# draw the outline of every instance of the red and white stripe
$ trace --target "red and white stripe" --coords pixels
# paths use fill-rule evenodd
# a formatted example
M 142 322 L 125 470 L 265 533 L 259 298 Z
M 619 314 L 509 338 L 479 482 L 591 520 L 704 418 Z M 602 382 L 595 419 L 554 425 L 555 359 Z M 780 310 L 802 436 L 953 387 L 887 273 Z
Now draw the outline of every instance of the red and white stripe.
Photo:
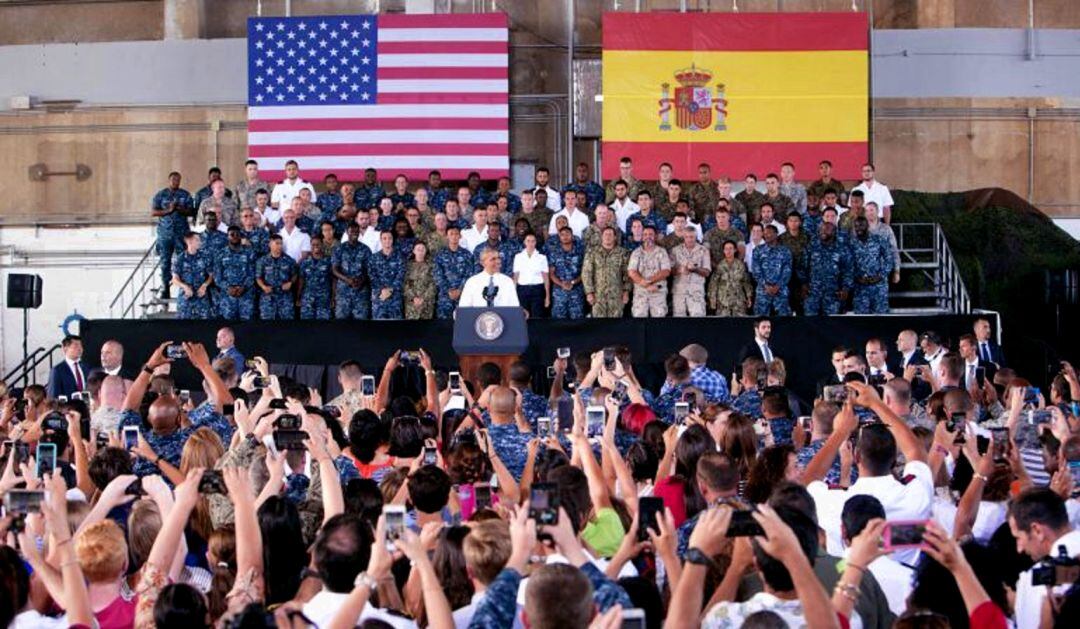
M 318 180 L 331 171 L 344 180 L 362 180 L 364 168 L 375 167 L 386 180 L 402 172 L 411 179 L 425 179 L 430 170 L 439 169 L 445 179 L 464 179 L 469 171 L 478 171 L 484 179 L 492 179 L 509 173 L 509 91 L 508 68 L 509 34 L 506 14 L 499 13 L 467 15 L 379 15 L 378 20 L 378 95 L 376 105 L 334 105 L 299 107 L 248 107 L 248 142 L 250 158 L 257 160 L 266 178 L 282 178 L 285 161 L 295 158 L 305 179 Z

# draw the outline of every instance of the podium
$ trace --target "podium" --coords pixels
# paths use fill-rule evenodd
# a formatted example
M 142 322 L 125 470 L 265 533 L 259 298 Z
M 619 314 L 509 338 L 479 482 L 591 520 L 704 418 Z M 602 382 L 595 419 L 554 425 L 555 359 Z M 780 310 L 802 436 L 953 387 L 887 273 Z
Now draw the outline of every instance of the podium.
M 507 384 L 510 365 L 518 359 L 528 346 L 528 333 L 524 312 L 520 307 L 458 307 L 455 312 L 455 318 L 452 347 L 459 356 L 459 370 L 463 378 L 476 384 L 478 369 L 482 363 L 491 362 L 499 366 L 503 376 L 503 385 Z

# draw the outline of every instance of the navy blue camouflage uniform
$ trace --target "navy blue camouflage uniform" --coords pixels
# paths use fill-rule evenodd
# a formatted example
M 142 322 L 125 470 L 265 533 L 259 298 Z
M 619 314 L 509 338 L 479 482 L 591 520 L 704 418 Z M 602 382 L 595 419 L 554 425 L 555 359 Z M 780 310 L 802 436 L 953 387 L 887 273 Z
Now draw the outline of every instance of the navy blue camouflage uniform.
M 331 316 L 331 293 L 332 263 L 331 259 L 325 256 L 318 258 L 309 255 L 299 264 L 299 275 L 302 282 L 302 288 L 300 296 L 300 320 L 329 320 Z
M 893 258 L 890 246 L 884 239 L 873 235 L 868 235 L 865 241 L 853 233 L 850 239 L 851 254 L 853 262 L 852 272 L 854 284 L 853 308 L 856 314 L 880 314 L 889 312 L 888 295 L 888 280 L 893 268 Z
M 269 253 L 269 233 L 265 228 L 257 227 L 250 231 L 242 230 L 241 235 L 243 240 L 247 241 L 247 244 L 252 247 L 252 251 L 257 259 Z
M 584 184 L 573 182 L 564 186 L 560 192 L 560 197 L 565 198 L 566 191 L 580 192 L 584 192 L 586 199 L 586 208 L 590 212 L 594 210 L 597 204 L 603 202 L 606 196 L 604 188 L 594 181 L 588 181 Z
M 152 201 L 152 209 L 157 210 L 167 209 L 171 203 L 176 202 L 175 210 L 166 215 L 159 218 L 156 230 L 156 247 L 161 269 L 162 286 L 168 286 L 172 277 L 172 261 L 176 253 L 185 249 L 182 238 L 189 228 L 188 218 L 181 213 L 191 211 L 194 207 L 191 195 L 185 190 L 181 188 L 174 190 L 170 188 L 164 188 L 155 194 Z
M 647 216 L 639 211 L 629 216 L 627 220 L 627 230 L 629 235 L 630 230 L 630 226 L 634 219 L 640 220 L 643 227 L 651 226 L 655 228 L 658 240 L 667 233 L 667 221 L 653 208 Z
M 443 249 L 436 254 L 434 261 L 434 277 L 437 289 L 436 317 L 440 319 L 451 319 L 457 302 L 448 295 L 451 289 L 461 290 L 468 278 L 474 274 L 474 255 L 461 246 L 455 252 L 448 247 Z
M 217 257 L 228 247 L 228 238 L 227 234 L 216 229 L 202 232 L 199 236 L 201 241 L 200 250 L 208 255 L 216 262 Z
M 189 416 L 190 425 L 165 434 L 156 434 L 135 410 L 121 410 L 119 424 L 120 430 L 127 426 L 136 426 L 155 454 L 175 467 L 179 468 L 183 447 L 190 435 L 200 427 L 209 427 L 220 436 L 225 444 L 231 440 L 232 430 L 226 418 L 212 409 L 210 413 L 197 413 L 193 411 Z M 134 462 L 133 473 L 141 477 L 160 474 L 160 471 L 154 463 L 140 457 Z
M 773 311 L 779 316 L 791 315 L 789 300 L 789 285 L 792 272 L 792 261 L 791 252 L 788 248 L 778 244 L 768 245 L 764 243 L 755 248 L 752 262 L 753 266 L 752 273 L 757 282 L 754 309 L 754 313 L 759 316 L 766 315 Z M 766 291 L 766 285 L 776 285 L 780 288 L 775 295 L 769 295 Z
M 287 282 L 295 282 L 297 270 L 296 261 L 283 253 L 280 257 L 276 258 L 269 254 L 259 259 L 256 264 L 256 278 L 261 280 L 272 289 L 270 294 L 263 293 L 260 297 L 259 308 L 261 320 L 290 320 L 295 318 L 294 302 L 291 290 L 287 291 L 282 289 L 282 285 Z
M 385 193 L 381 185 L 377 183 L 372 185 L 362 185 L 357 187 L 354 198 L 357 207 L 361 209 L 370 209 L 378 206 Z
M 850 249 L 835 238 L 827 244 L 819 238 L 814 238 L 805 254 L 807 262 L 804 266 L 809 276 L 803 282 L 809 286 L 809 292 L 804 305 L 804 311 L 807 316 L 840 314 L 843 305 L 836 292 L 843 290 L 850 291 L 852 282 L 852 263 Z
M 179 319 L 207 319 L 211 317 L 213 312 L 209 288 L 204 296 L 199 297 L 197 291 L 212 275 L 214 264 L 212 257 L 201 250 L 192 255 L 185 250 L 181 250 L 175 257 L 172 264 L 172 273 L 181 281 L 190 286 L 193 292 L 192 296 L 188 297 L 182 289 L 177 297 L 177 310 Z
M 552 283 L 551 317 L 558 319 L 582 319 L 585 315 L 585 293 L 581 278 L 585 254 L 584 247 L 579 243 L 572 243 L 568 252 L 560 243 L 547 253 L 549 268 L 553 277 L 566 282 L 573 281 L 575 282 L 569 291 Z
M 215 276 L 215 303 L 218 316 L 228 320 L 250 320 L 254 317 L 255 295 L 255 267 L 256 255 L 251 247 L 242 245 L 235 248 L 228 246 L 218 255 Z M 229 294 L 229 289 L 242 288 L 242 295 L 234 296 Z
M 368 270 L 371 251 L 366 245 L 358 241 L 342 243 L 334 248 L 332 256 L 332 266 L 348 277 L 360 279 L 360 286 L 355 288 L 338 279 L 336 286 L 336 319 L 369 319 L 371 314 L 371 302 L 368 287 Z
M 504 239 L 499 241 L 496 250 L 501 254 L 500 265 L 500 272 L 512 277 L 513 261 L 516 254 L 523 250 L 523 246 L 514 240 Z M 473 256 L 475 259 L 474 271 L 478 273 L 483 270 L 481 262 L 483 252 L 491 247 L 490 241 L 484 241 L 476 246 L 473 251 Z
M 403 319 L 403 287 L 406 270 L 405 260 L 393 250 L 390 254 L 385 254 L 380 250 L 372 254 L 369 265 L 371 292 L 372 319 Z M 383 289 L 391 289 L 393 293 L 385 300 L 381 299 L 381 293 Z
M 331 222 L 334 226 L 335 237 L 340 238 L 346 229 L 346 222 L 337 218 L 337 213 L 343 206 L 344 200 L 341 194 L 337 192 L 324 192 L 318 196 L 315 204 L 320 208 L 321 212 L 319 222 Z
M 429 204 L 431 207 L 441 211 L 445 208 L 446 201 L 450 198 L 448 189 L 441 186 L 437 189 L 434 189 L 429 186 L 425 188 L 428 194 Z

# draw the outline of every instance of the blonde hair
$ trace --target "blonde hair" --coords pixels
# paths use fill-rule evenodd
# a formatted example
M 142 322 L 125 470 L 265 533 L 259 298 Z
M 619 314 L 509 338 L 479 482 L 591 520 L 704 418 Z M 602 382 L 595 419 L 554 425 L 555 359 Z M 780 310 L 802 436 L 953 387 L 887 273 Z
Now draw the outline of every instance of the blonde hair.
M 132 558 L 139 567 L 148 559 L 153 544 L 162 526 L 162 517 L 157 505 L 152 500 L 142 499 L 135 502 L 128 519 L 129 542 Z
M 773 358 L 775 359 L 768 364 L 768 374 L 776 378 L 780 386 L 784 385 L 786 381 L 786 366 L 782 358 Z
M 214 469 L 215 465 L 224 455 L 225 451 L 220 438 L 213 430 L 207 427 L 201 427 L 192 432 L 185 443 L 182 452 L 179 470 L 186 476 L 190 470 L 195 468 Z M 213 531 L 213 523 L 211 519 L 209 504 L 206 496 L 200 496 L 191 516 L 190 523 L 193 530 L 203 539 L 207 539 Z
M 463 551 L 466 564 L 472 577 L 484 585 L 490 584 L 505 566 L 509 559 L 512 549 L 508 525 L 504 520 L 487 520 L 469 525 L 470 531 L 463 541 Z
M 106 519 L 88 526 L 75 540 L 75 553 L 81 569 L 87 580 L 92 583 L 106 583 L 115 581 L 123 575 L 128 559 L 128 548 L 124 533 L 120 526 L 111 520 Z

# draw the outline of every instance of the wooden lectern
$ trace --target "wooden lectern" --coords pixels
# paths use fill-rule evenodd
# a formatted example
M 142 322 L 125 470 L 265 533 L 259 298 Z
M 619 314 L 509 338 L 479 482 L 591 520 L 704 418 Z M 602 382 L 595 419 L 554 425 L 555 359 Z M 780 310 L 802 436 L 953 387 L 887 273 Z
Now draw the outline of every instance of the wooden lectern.
M 507 384 L 510 365 L 517 360 L 528 346 L 528 332 L 523 310 L 518 307 L 460 307 L 456 309 L 453 339 L 453 348 L 459 357 L 459 370 L 463 378 L 476 384 L 479 366 L 487 361 L 499 366 L 503 375 L 503 385 Z

